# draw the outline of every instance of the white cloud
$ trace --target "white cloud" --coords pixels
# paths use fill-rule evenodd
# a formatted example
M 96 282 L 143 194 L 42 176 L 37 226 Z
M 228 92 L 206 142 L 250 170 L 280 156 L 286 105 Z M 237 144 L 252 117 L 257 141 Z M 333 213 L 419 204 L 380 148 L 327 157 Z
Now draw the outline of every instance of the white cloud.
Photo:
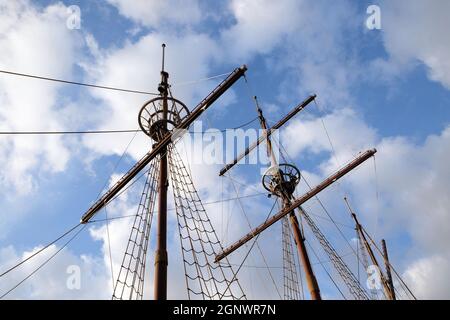
M 372 161 L 364 164 L 342 180 L 338 189 L 334 189 L 336 196 L 325 193 L 322 197 L 328 205 L 334 207 L 333 215 L 339 219 L 341 215 L 338 209 L 342 204 L 342 193 L 349 195 L 360 218 L 375 238 L 384 237 L 399 239 L 399 233 L 410 239 L 411 245 L 404 243 L 395 244 L 395 248 L 402 248 L 402 252 L 393 251 L 392 260 L 398 271 L 405 267 L 405 276 L 421 298 L 447 297 L 450 292 L 448 282 L 441 280 L 447 278 L 447 266 L 450 262 L 450 252 L 447 245 L 450 232 L 448 221 L 450 217 L 450 202 L 446 192 L 450 187 L 450 171 L 446 161 L 450 156 L 450 127 L 445 128 L 439 135 L 429 135 L 423 143 L 417 143 L 405 137 L 380 137 L 378 133 L 353 112 L 346 109 L 337 111 L 325 117 L 327 127 L 341 165 L 355 156 L 357 152 L 373 147 L 377 148 L 375 174 Z M 294 121 L 286 129 L 282 136 L 291 155 L 297 156 L 301 153 L 300 162 L 310 154 L 324 153 L 327 155 L 319 166 L 321 178 L 306 172 L 302 173 L 310 180 L 320 180 L 338 168 L 333 152 L 319 119 L 314 118 L 301 121 Z M 377 201 L 376 192 L 380 195 Z
M 446 33 L 450 26 L 450 21 L 447 16 L 450 9 L 450 3 L 445 0 L 439 0 L 428 2 L 417 0 L 409 1 L 402 0 L 398 1 L 384 1 L 381 6 L 383 36 L 385 48 L 389 55 L 387 60 L 379 59 L 375 60 L 375 73 L 381 65 L 384 74 L 388 76 L 396 75 L 401 77 L 404 71 L 422 62 L 427 68 L 428 75 L 431 80 L 439 82 L 448 89 L 450 89 L 450 40 Z
M 67 28 L 66 21 L 68 15 L 67 8 L 60 3 L 41 8 L 25 0 L 18 1 L 0 1 L 1 22 L 0 27 L 0 69 L 61 78 L 70 78 L 80 49 L 78 32 Z M 2 135 L 0 142 L 0 152 L 2 156 L 0 160 L 0 189 L 3 196 L 1 200 L 5 209 L 0 214 L 0 231 L 3 236 L 7 235 L 14 226 L 30 209 L 24 210 L 23 196 L 29 196 L 38 189 L 41 177 L 51 178 L 53 174 L 63 172 L 76 148 L 71 148 L 70 140 L 57 135 L 49 136 L 12 136 Z M 72 107 L 68 98 L 59 96 L 61 84 L 3 74 L 0 77 L 0 131 L 40 131 L 65 130 L 73 128 L 73 120 L 70 116 Z
M 285 36 L 295 30 L 301 20 L 306 12 L 300 10 L 302 1 L 289 0 L 277 1 L 237 0 L 230 3 L 230 11 L 237 22 L 229 28 L 223 31 L 222 36 L 223 47 L 229 52 L 230 58 L 236 61 L 249 59 L 256 54 L 266 54 L 272 51 L 275 45 L 279 44 L 285 40 Z
M 255 1 L 233 1 L 229 8 L 236 21 L 230 28 L 221 30 L 219 39 L 185 30 L 178 35 L 154 31 L 134 42 L 128 42 L 121 48 L 100 48 L 92 36 L 87 36 L 86 43 L 96 62 L 83 62 L 87 80 L 122 87 L 154 91 L 159 79 L 162 42 L 168 43 L 166 65 L 173 83 L 203 78 L 209 75 L 214 63 L 249 59 L 281 49 L 283 53 L 267 60 L 274 70 L 291 70 L 281 89 L 282 93 L 297 89 L 296 96 L 313 91 L 328 105 L 335 107 L 335 111 L 324 118 L 341 164 L 363 149 L 376 145 L 379 151 L 377 157 L 381 201 L 379 211 L 368 194 L 373 191 L 368 186 L 373 180 L 372 168 L 364 166 L 344 181 L 365 218 L 382 212 L 384 234 L 394 234 L 400 229 L 412 238 L 413 247 L 405 249 L 402 267 L 410 263 L 405 275 L 421 297 L 434 297 L 426 284 L 442 278 L 449 264 L 448 253 L 443 240 L 450 232 L 447 221 L 450 206 L 446 192 L 450 175 L 446 161 L 449 157 L 450 133 L 449 128 L 419 144 L 402 137 L 382 138 L 351 107 L 341 108 L 352 104 L 350 89 L 360 75 L 350 68 L 359 66 L 357 59 L 346 51 L 346 32 L 357 24 L 352 7 L 346 2 L 338 8 L 322 2 L 308 3 L 289 1 L 271 2 L 261 5 Z M 3 1 L 0 5 L 6 12 L 0 23 L 0 29 L 6 36 L 0 39 L 0 67 L 67 78 L 75 61 L 76 35 L 65 27 L 65 6 L 55 5 L 39 11 L 25 2 Z M 395 27 L 389 10 L 382 9 L 386 46 L 394 61 L 419 59 L 429 67 L 430 78 L 448 86 L 448 40 L 432 31 L 438 22 L 446 30 L 446 20 L 432 18 L 416 1 L 406 8 L 407 2 L 399 2 L 396 23 L 400 28 Z M 6 78 L 0 82 L 0 128 L 5 129 L 52 129 L 66 128 L 74 112 L 56 104 L 58 86 L 42 85 L 31 80 Z M 1 180 L 4 185 L 13 184 L 18 190 L 29 191 L 34 182 L 30 173 L 37 168 L 51 172 L 63 170 L 71 154 L 60 138 L 26 138 L 15 140 L 3 139 L 0 145 L 8 170 L 2 173 Z M 319 119 L 308 117 L 290 123 L 284 133 L 289 153 L 295 156 L 327 154 L 317 174 L 305 172 L 305 176 L 318 180 L 338 167 Z M 98 129 L 137 128 L 137 111 L 148 97 L 92 90 L 90 95 L 101 102 L 89 112 L 96 115 L 88 120 Z M 187 10 L 169 10 L 175 4 L 184 8 L 187 2 L 130 2 L 111 0 L 120 13 L 146 26 L 155 27 L 163 24 L 160 17 L 165 16 L 169 23 L 186 26 L 199 22 L 197 1 Z M 109 263 L 106 227 L 91 228 L 91 238 L 102 242 L 102 254 L 99 258 L 77 255 L 65 250 L 63 259 L 86 267 L 90 293 L 80 297 L 109 298 Z M 223 211 L 220 204 L 207 207 L 214 225 L 227 243 L 235 240 L 249 229 L 235 201 Z M 64 264 L 57 269 L 49 268 L 35 283 L 49 282 L 52 289 L 45 293 L 37 286 L 26 287 L 17 297 L 76 297 L 62 288 Z M 195 182 L 205 202 L 216 200 L 222 186 L 215 166 L 194 166 L 192 168 Z M 93 158 L 122 153 L 131 136 L 97 136 L 84 139 L 82 144 L 94 153 Z M 129 233 L 131 221 L 121 220 L 110 223 L 114 268 L 117 273 Z M 187 103 L 189 108 L 207 93 L 212 85 L 194 87 L 173 87 L 174 95 Z M 173 253 L 169 265 L 172 275 L 171 291 L 177 295 L 184 292 L 180 262 Z M 268 209 L 261 200 L 244 201 L 252 223 L 260 223 Z M 136 160 L 151 147 L 151 141 L 140 133 L 128 153 Z M 269 264 L 280 264 L 278 242 L 269 234 L 261 237 L 269 249 Z M 135 205 L 126 198 L 111 205 L 111 214 L 133 214 Z M 2 261 L 14 261 L 29 253 L 18 254 L 14 248 L 2 249 Z M 242 281 L 255 289 L 257 295 L 262 293 L 265 283 L 252 284 L 252 274 L 243 272 Z M 420 30 L 407 19 L 411 14 L 428 27 Z M 236 196 L 228 181 L 224 186 L 224 198 Z M 448 291 L 443 281 L 436 291 L 444 296 Z M 240 190 L 241 194 L 253 193 L 252 185 L 245 181 L 249 186 Z M 418 37 L 405 37 L 411 29 L 417 31 Z M 179 246 L 176 231 L 172 243 L 174 249 Z M 50 279 L 51 273 L 60 272 L 61 278 Z M 233 257 L 238 261 L 245 249 Z M 392 261 L 399 261 L 400 257 L 393 253 Z M 152 278 L 147 284 L 150 297 Z M 32 44 L 34 51 L 27 50 Z M 433 6 L 433 10 L 443 10 Z
M 48 263 L 42 267 L 39 271 L 5 297 L 5 299 L 103 299 L 109 298 L 105 289 L 108 284 L 107 272 L 105 266 L 97 258 L 86 255 L 78 255 L 66 248 L 65 248 Z M 61 247 L 52 244 L 44 253 L 40 254 L 1 279 L 2 287 L 0 295 L 3 295 L 35 270 Z M 42 247 L 36 247 L 31 250 L 20 253 L 12 246 L 0 249 L 0 257 L 2 262 L 2 266 L 11 266 L 20 261 L 28 257 Z M 73 265 L 80 271 L 79 288 L 66 285 L 71 282 L 71 276 L 76 275 L 73 271 Z
M 450 299 L 450 291 L 448 285 L 450 281 L 448 270 L 450 270 L 450 257 L 443 257 L 439 255 L 433 255 L 433 256 L 422 258 L 417 261 L 407 268 L 404 274 L 405 280 L 411 285 L 411 289 L 418 299 Z
M 352 157 L 362 150 L 366 149 L 374 145 L 376 138 L 376 131 L 368 126 L 354 110 L 350 108 L 336 110 L 322 117 L 316 118 L 306 117 L 302 115 L 303 119 L 295 120 L 289 123 L 282 133 L 282 137 L 283 141 L 290 141 L 285 146 L 291 156 L 297 157 L 299 155 L 308 152 L 315 154 L 332 151 L 332 147 L 327 136 L 327 131 L 330 136 L 332 144 L 336 152 L 336 156 L 340 163 L 338 163 L 332 158 L 334 167 L 340 164 L 344 164 L 345 159 Z M 357 136 L 354 132 L 358 132 Z
M 167 1 L 153 0 L 137 0 L 133 1 L 119 0 L 108 0 L 109 4 L 116 6 L 121 14 L 126 17 L 136 21 L 141 24 L 151 27 L 159 27 L 169 23 L 173 23 L 177 25 L 185 25 L 196 24 L 201 20 L 202 14 L 197 0 L 171 0 Z
M 431 135 L 421 144 L 417 144 L 405 138 L 383 138 L 377 144 L 378 151 L 376 158 L 378 181 L 381 200 L 379 211 L 382 216 L 385 231 L 392 233 L 398 232 L 398 225 L 402 226 L 402 231 L 407 231 L 414 242 L 414 247 L 409 248 L 408 254 L 421 256 L 425 251 L 428 255 L 434 253 L 439 254 L 448 253 L 448 249 L 445 245 L 447 236 L 450 232 L 448 223 L 450 203 L 447 194 L 450 179 L 450 171 L 446 165 L 450 152 L 450 127 L 446 127 L 440 135 Z M 355 195 L 358 194 L 359 202 L 364 204 L 366 194 L 364 185 L 374 177 L 373 166 L 365 166 L 356 174 L 351 176 Z M 367 215 L 377 214 L 375 203 L 366 203 Z
M 69 75 L 75 62 L 77 34 L 66 28 L 67 10 L 62 4 L 53 5 L 41 10 L 35 8 L 26 1 L 18 1 L 13 3 L 9 1 L 1 1 L 0 6 L 2 17 L 0 25 L 0 33 L 5 36 L 0 37 L 0 68 L 8 70 L 61 77 Z M 49 84 L 34 80 L 2 75 L 0 79 L 0 128 L 5 131 L 52 130 L 63 128 L 66 120 L 63 115 L 64 104 L 58 101 L 57 90 L 61 87 L 56 84 Z M 35 182 L 32 177 L 34 170 L 41 170 L 45 172 L 59 172 L 64 169 L 69 158 L 69 151 L 59 136 L 47 137 L 39 136 L 13 137 L 3 136 L 0 143 L 1 153 L 4 155 L 0 161 L 3 170 L 0 174 L 2 188 L 12 187 L 15 193 L 24 194 L 33 189 Z
M 355 71 L 359 66 L 358 59 L 343 49 L 352 39 L 346 38 L 346 32 L 358 24 L 351 6 L 346 3 L 334 11 L 322 2 L 308 7 L 308 15 L 302 16 L 299 3 L 284 2 L 279 5 L 252 7 L 253 2 L 234 2 L 230 7 L 236 21 L 230 28 L 222 31 L 221 45 L 225 44 L 226 52 L 234 59 L 249 59 L 258 54 L 264 55 L 272 51 L 285 40 L 288 54 L 279 68 L 290 68 L 300 94 L 316 92 L 327 107 L 332 106 L 335 111 L 323 118 L 332 139 L 340 164 L 352 158 L 360 151 L 376 145 L 378 149 L 377 161 L 381 198 L 380 210 L 376 212 L 376 205 L 372 198 L 368 199 L 368 194 L 373 192 L 373 166 L 363 166 L 346 180 L 346 186 L 354 196 L 356 207 L 362 209 L 362 215 L 370 221 L 370 215 L 376 216 L 372 221 L 377 224 L 376 214 L 382 213 L 382 234 L 392 234 L 397 228 L 395 223 L 400 223 L 415 242 L 431 250 L 427 244 L 436 241 L 430 239 L 434 227 L 445 228 L 442 219 L 446 219 L 439 208 L 449 206 L 442 202 L 444 198 L 438 189 L 447 190 L 445 169 L 435 163 L 423 166 L 426 154 L 434 154 L 434 159 L 446 159 L 437 153 L 446 142 L 445 130 L 440 137 L 431 137 L 422 145 L 417 145 L 404 138 L 382 138 L 351 107 L 342 108 L 352 104 L 350 88 L 361 75 Z M 328 157 L 319 166 L 322 177 L 339 167 L 331 153 L 331 148 L 319 119 L 309 117 L 300 121 L 294 121 L 286 128 L 284 137 L 291 142 L 287 147 L 292 155 L 328 153 Z M 127 45 L 125 50 L 117 50 L 104 60 L 110 62 L 119 60 L 136 61 L 141 59 L 136 53 L 141 45 L 152 43 L 158 49 L 162 39 L 152 33 L 134 44 Z M 215 177 L 216 171 L 213 167 L 207 168 L 193 166 L 194 176 L 202 176 L 197 180 L 205 201 L 212 198 L 220 183 Z M 438 209 L 428 211 L 431 217 L 423 229 L 419 213 L 411 216 L 411 212 L 424 210 L 417 210 L 417 203 L 410 198 L 421 199 L 424 191 L 428 194 L 432 202 L 440 204 Z M 263 17 L 277 17 L 290 10 L 298 21 L 288 20 L 286 25 L 277 22 L 269 23 Z M 112 78 L 97 77 L 106 83 L 114 83 L 123 79 L 125 85 L 136 80 L 131 76 L 123 78 L 116 76 Z M 411 247 L 403 265 L 413 263 L 421 255 Z M 159 69 L 159 58 L 154 67 L 144 78 L 157 82 L 155 75 Z M 431 183 L 429 174 L 437 171 L 443 180 Z M 208 37 L 204 37 L 213 49 L 217 44 Z M 101 69 L 100 74 L 107 75 L 113 67 Z M 213 216 L 216 225 L 224 225 L 217 216 Z M 293 84 L 285 82 L 282 89 L 291 89 Z M 232 231 L 238 238 L 242 231 L 237 228 Z M 210 61 L 206 54 L 198 64 Z M 137 65 L 141 66 L 147 62 L 143 58 Z M 416 183 L 417 172 L 423 179 Z M 155 49 L 153 56 L 159 57 L 159 50 Z M 214 206 L 213 211 L 218 212 L 220 206 Z M 306 172 L 306 176 L 321 178 Z M 235 237 L 229 236 L 227 241 L 233 241 Z M 118 119 L 128 118 L 123 113 Z M 178 73 L 178 69 L 174 68 L 174 76 Z M 128 71 L 120 70 L 120 76 Z M 149 52 L 141 55 L 148 58 Z M 134 84 L 145 83 L 141 80 Z M 318 25 L 316 21 L 325 22 Z M 103 68 L 106 64 L 98 64 Z M 410 160 L 405 164 L 405 158 Z

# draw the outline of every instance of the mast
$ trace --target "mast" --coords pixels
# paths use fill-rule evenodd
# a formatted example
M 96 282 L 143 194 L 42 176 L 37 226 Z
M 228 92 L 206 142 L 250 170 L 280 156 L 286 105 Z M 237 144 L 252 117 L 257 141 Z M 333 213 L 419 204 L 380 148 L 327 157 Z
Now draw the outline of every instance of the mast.
M 332 184 L 360 165 L 376 153 L 376 148 L 363 153 L 320 183 L 301 196 L 292 200 L 291 205 L 275 214 L 258 226 L 253 229 L 247 234 L 225 249 L 220 254 L 216 255 L 215 262 L 218 262 L 265 230 L 291 212 L 301 206 L 301 205 L 315 196 Z
M 154 294 L 154 300 L 167 300 L 167 267 L 168 263 L 167 246 L 167 191 L 168 187 L 167 172 L 167 146 L 164 146 L 161 150 L 160 156 L 158 192 L 158 214 L 157 237 L 157 242 L 155 255 Z M 158 87 L 158 89 L 162 98 L 162 119 L 160 131 L 158 134 L 162 137 L 167 131 L 167 127 L 168 105 L 167 101 L 168 93 L 168 80 L 169 74 L 164 71 L 164 64 L 165 44 L 162 44 L 162 61 L 161 82 Z
M 363 242 L 363 244 L 366 249 L 373 264 L 378 268 L 380 275 L 380 279 L 382 283 L 385 293 L 386 297 L 390 300 L 395 300 L 395 296 L 394 291 L 386 278 L 382 272 L 382 270 L 370 245 L 364 233 L 364 230 L 362 226 L 359 222 L 356 215 L 352 210 L 346 197 L 344 197 L 344 201 L 345 201 L 353 219 L 355 220 L 356 230 L 359 234 Z
M 165 48 L 163 43 L 162 48 L 162 58 L 161 81 L 158 87 L 160 95 L 146 102 L 142 107 L 138 116 L 139 126 L 145 134 L 155 141 L 153 148 L 97 200 L 83 215 L 81 219 L 82 224 L 88 223 L 96 213 L 111 201 L 154 159 L 159 162 L 157 191 L 158 195 L 158 204 L 157 233 L 155 259 L 154 294 L 155 300 L 167 300 L 167 267 L 168 263 L 167 242 L 167 200 L 168 178 L 168 159 L 167 155 L 168 149 L 172 142 L 186 132 L 190 125 L 204 112 L 246 72 L 247 68 L 244 64 L 232 72 L 190 111 L 182 102 L 169 95 L 168 73 L 164 70 Z M 136 260 L 135 252 L 129 252 L 127 247 L 124 258 Z M 121 299 L 125 286 L 132 290 L 128 284 L 122 281 Z M 136 271 L 132 271 L 134 279 L 143 277 L 142 273 L 137 275 Z M 146 247 L 143 251 L 143 257 L 139 256 L 140 261 L 145 261 Z M 130 238 L 133 249 L 136 242 Z M 128 276 L 130 269 L 126 267 Z
M 387 279 L 392 295 L 392 300 L 396 300 L 395 290 L 392 277 L 390 264 L 388 254 L 386 243 L 384 239 L 381 240 L 382 244 L 382 247 L 385 265 L 386 271 Z
M 223 167 L 218 175 L 222 176 L 234 166 L 242 159 L 245 157 L 261 143 L 266 139 L 268 139 L 274 131 L 280 128 L 292 118 L 299 112 L 301 111 L 310 103 L 316 98 L 316 95 L 311 95 L 306 99 L 294 108 L 286 115 L 269 129 L 266 130 L 266 134 L 262 136 L 250 146 L 246 148 L 243 152 L 230 163 Z
M 134 178 L 156 157 L 160 154 L 162 150 L 172 143 L 173 139 L 182 135 L 197 118 L 198 118 L 247 71 L 247 66 L 243 65 L 237 68 L 202 100 L 197 105 L 190 113 L 189 111 L 180 119 L 181 114 L 176 117 L 175 128 L 177 132 L 169 131 L 162 138 L 157 140 L 152 149 L 145 155 L 125 174 L 92 205 L 83 215 L 80 222 L 86 224 L 109 202 Z M 141 124 L 141 118 L 144 118 L 143 110 L 148 107 L 149 111 L 155 111 L 149 105 L 162 99 L 158 97 L 146 103 L 141 110 L 141 113 L 139 117 L 141 129 L 149 136 L 153 138 L 153 132 L 149 126 L 152 119 L 145 119 Z M 166 98 L 179 106 L 183 106 L 178 108 L 186 108 L 182 102 L 173 98 Z
M 267 123 L 259 104 L 256 95 L 254 98 L 260 123 L 261 126 L 267 139 L 266 143 L 268 156 L 270 157 L 272 170 L 277 170 L 275 176 L 270 180 L 276 184 L 273 186 L 272 193 L 282 199 L 283 209 L 290 207 L 291 203 L 292 194 L 299 180 L 293 181 L 286 181 L 285 177 L 286 173 L 279 167 L 274 154 L 271 141 L 269 136 L 267 136 Z M 293 210 L 289 214 L 289 218 L 298 252 L 304 268 L 307 285 L 312 300 L 321 300 L 320 291 L 317 280 L 314 274 L 310 260 L 305 245 L 305 239 L 300 229 L 298 220 Z M 284 186 L 290 186 L 287 188 Z

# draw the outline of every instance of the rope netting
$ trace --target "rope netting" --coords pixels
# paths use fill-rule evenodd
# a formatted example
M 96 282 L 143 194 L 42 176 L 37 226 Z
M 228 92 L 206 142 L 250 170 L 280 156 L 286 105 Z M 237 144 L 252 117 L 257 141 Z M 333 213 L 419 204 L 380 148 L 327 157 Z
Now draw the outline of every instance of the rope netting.
M 155 198 L 157 193 L 159 172 L 158 167 L 159 157 L 156 157 L 150 164 L 147 172 L 147 176 L 137 211 L 126 248 L 118 277 L 114 289 L 112 299 L 137 299 L 143 299 L 143 293 L 145 274 L 146 256 L 148 248 L 148 244 L 155 202 Z
M 283 256 L 283 268 L 284 290 L 284 300 L 300 300 L 300 292 L 297 271 L 294 254 L 292 240 L 293 242 L 289 221 L 286 215 L 282 220 L 282 234 Z
M 188 299 L 232 299 L 237 300 L 247 299 L 231 265 L 227 259 L 219 264 L 214 263 L 215 256 L 224 249 L 223 248 L 195 188 L 191 177 L 175 147 L 171 145 L 168 149 L 168 156 L 170 176 L 172 183 L 181 247 L 187 289 Z
M 369 297 L 367 293 L 361 285 L 356 277 L 349 268 L 342 258 L 338 255 L 336 251 L 328 240 L 304 209 L 300 207 L 300 212 L 302 216 L 309 226 L 311 230 L 322 247 L 328 256 L 336 270 L 339 274 L 341 278 L 346 285 L 349 291 L 355 299 L 360 300 L 369 300 Z

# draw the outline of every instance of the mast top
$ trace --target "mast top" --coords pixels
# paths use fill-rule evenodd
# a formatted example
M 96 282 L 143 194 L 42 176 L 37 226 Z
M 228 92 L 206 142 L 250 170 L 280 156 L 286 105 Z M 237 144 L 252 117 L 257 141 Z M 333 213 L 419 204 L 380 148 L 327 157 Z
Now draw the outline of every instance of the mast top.
M 168 81 L 169 73 L 164 70 L 165 64 L 165 48 L 166 46 L 163 42 L 162 47 L 162 58 L 161 77 L 161 81 L 159 85 L 158 86 L 158 91 L 160 92 L 161 96 L 167 96 L 169 86 Z
M 162 45 L 162 67 L 161 71 L 162 70 L 161 72 L 164 72 L 165 56 L 165 48 L 166 46 L 164 42 Z

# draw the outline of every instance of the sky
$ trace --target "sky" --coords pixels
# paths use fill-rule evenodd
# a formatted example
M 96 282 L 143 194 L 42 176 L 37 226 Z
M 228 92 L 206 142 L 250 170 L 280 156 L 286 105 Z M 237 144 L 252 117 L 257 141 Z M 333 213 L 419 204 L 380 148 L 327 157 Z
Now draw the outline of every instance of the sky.
M 340 228 L 336 228 L 317 201 L 310 200 L 304 206 L 356 274 L 355 257 L 349 254 L 356 247 L 354 226 L 343 200 L 346 195 L 361 222 L 376 240 L 386 239 L 392 264 L 419 299 L 450 298 L 450 250 L 446 244 L 450 239 L 449 157 L 450 153 L 450 38 L 446 34 L 450 27 L 448 1 L 395 0 L 387 1 L 235 0 L 227 1 L 181 0 L 15 1 L 0 0 L 0 70 L 4 70 L 129 89 L 156 92 L 160 78 L 162 42 L 167 45 L 165 63 L 174 96 L 192 109 L 230 72 L 243 64 L 247 65 L 246 81 L 240 80 L 200 117 L 196 130 L 236 128 L 256 118 L 252 96 L 256 95 L 270 125 L 311 94 L 318 98 L 278 132 L 283 152 L 303 172 L 297 194 L 307 191 L 306 181 L 314 185 L 366 149 L 377 148 L 376 156 L 320 194 L 320 199 Z M 151 148 L 153 142 L 143 133 L 74 135 L 0 135 L 0 273 L 32 254 L 73 226 L 106 187 L 111 185 Z M 140 109 L 152 96 L 97 89 L 0 74 L 0 131 L 130 130 L 138 128 L 137 116 Z M 112 250 L 113 278 L 117 275 L 132 223 L 129 218 L 109 221 L 110 242 L 105 223 L 91 224 L 50 262 L 6 297 L 12 299 L 109 299 L 111 295 L 111 274 L 109 242 Z M 274 201 L 262 194 L 261 173 L 268 163 L 237 165 L 225 179 L 217 176 L 222 164 L 201 163 L 198 152 L 188 166 L 203 202 L 219 202 L 205 206 L 222 244 L 230 244 L 265 219 Z M 281 226 L 277 224 L 261 236 L 238 276 L 249 298 L 277 299 L 283 294 L 282 279 Z M 174 212 L 169 214 L 169 298 L 187 298 Z M 323 269 L 338 277 L 312 234 L 306 230 L 306 237 L 318 255 L 311 258 L 324 298 L 342 299 Z M 65 243 L 58 242 L 43 253 L 0 279 L 0 296 L 19 282 Z M 141 180 L 106 208 L 110 217 L 134 214 L 142 185 Z M 151 239 L 148 259 L 145 298 L 152 299 L 154 243 Z M 72 265 L 81 269 L 81 287 L 74 290 L 66 286 Z M 371 4 L 379 7 L 379 28 L 368 28 L 373 11 L 366 11 Z M 242 248 L 231 257 L 232 263 L 239 265 L 245 252 Z M 252 195 L 244 201 L 221 201 L 238 196 Z M 255 120 L 244 129 L 259 129 Z M 98 219 L 105 219 L 104 211 L 98 213 Z

